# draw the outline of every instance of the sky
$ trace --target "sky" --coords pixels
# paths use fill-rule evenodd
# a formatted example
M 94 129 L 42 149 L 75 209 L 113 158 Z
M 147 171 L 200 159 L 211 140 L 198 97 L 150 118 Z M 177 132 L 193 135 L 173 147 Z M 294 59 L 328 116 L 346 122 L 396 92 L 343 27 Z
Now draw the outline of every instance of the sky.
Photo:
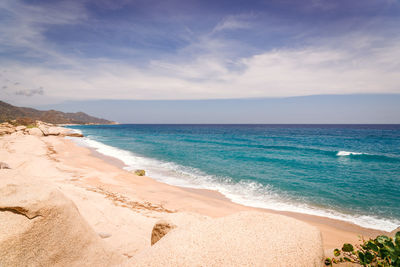
M 276 98 L 230 99 L 198 100 L 103 100 L 69 101 L 59 104 L 52 104 L 41 107 L 45 109 L 53 109 L 71 112 L 82 110 L 99 117 L 123 123 L 152 124 L 218 124 L 222 123 L 229 124 L 400 124 L 400 94 L 367 94 L 357 95 L 320 95 L 296 97 Z
M 282 0 L 212 1 L 188 0 L 182 1 L 116 0 L 1 0 L 0 5 L 0 99 L 16 105 L 43 106 L 72 101 L 113 100 L 156 101 L 268 98 L 274 99 L 317 95 L 400 94 L 400 0 L 365 0 L 359 1 L 337 0 Z

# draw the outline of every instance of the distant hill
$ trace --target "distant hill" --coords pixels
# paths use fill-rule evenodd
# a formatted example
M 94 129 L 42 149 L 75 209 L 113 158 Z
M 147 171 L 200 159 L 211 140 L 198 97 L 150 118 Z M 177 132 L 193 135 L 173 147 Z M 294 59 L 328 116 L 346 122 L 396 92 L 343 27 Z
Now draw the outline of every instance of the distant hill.
M 114 124 L 114 122 L 99 118 L 93 117 L 87 114 L 82 112 L 70 113 L 66 113 L 59 111 L 53 110 L 43 111 L 31 108 L 21 107 L 17 107 L 4 102 L 0 100 L 0 122 L 1 122 L 23 118 L 28 118 L 34 120 L 38 120 L 49 123 L 56 124 Z

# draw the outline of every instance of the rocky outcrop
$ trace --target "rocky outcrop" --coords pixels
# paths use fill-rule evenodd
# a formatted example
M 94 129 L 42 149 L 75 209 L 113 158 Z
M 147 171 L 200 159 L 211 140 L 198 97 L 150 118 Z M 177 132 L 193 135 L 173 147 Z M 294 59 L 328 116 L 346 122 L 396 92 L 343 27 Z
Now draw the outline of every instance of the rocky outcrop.
M 169 233 L 148 249 L 141 252 L 133 257 L 129 263 L 136 266 L 296 266 L 300 267 L 321 266 L 324 257 L 320 230 L 303 222 L 284 216 L 259 212 L 241 212 L 230 216 L 194 223 L 187 227 L 179 227 Z
M 73 202 L 65 197 L 62 193 L 48 184 L 40 183 L 25 183 L 13 176 L 13 179 L 0 179 L 0 266 L 109 266 L 120 263 L 122 259 L 111 251 L 81 216 Z
M 159 220 L 161 221 L 156 222 L 152 230 L 151 239 L 151 245 L 153 245 L 157 242 L 169 232 L 173 229 L 176 228 L 176 225 L 175 225 L 169 221 L 163 220 Z
M 61 136 L 80 137 L 84 136 L 80 133 L 74 132 L 74 131 L 66 128 L 60 127 L 47 123 L 42 122 L 37 120 L 33 127 L 31 126 L 28 128 L 22 125 L 18 126 L 15 126 L 7 122 L 0 124 L 0 135 L 11 134 L 17 133 L 19 135 L 27 134 L 31 135 L 40 136 Z

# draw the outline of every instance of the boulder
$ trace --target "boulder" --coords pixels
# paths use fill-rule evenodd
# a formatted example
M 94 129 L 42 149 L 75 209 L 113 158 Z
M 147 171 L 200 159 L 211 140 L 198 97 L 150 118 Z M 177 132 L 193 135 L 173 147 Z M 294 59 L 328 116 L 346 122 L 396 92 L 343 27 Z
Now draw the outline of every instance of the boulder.
M 15 129 L 11 124 L 11 127 L 7 126 L 5 126 L 1 125 L 0 128 L 0 135 L 9 134 L 14 133 L 16 130 Z
M 134 173 L 135 174 L 138 176 L 145 176 L 146 174 L 145 175 L 145 170 L 139 169 L 137 170 L 135 170 Z
M 82 217 L 73 202 L 67 198 L 58 190 L 51 185 L 44 182 L 23 182 L 33 180 L 29 177 L 15 177 L 11 179 L 5 178 L 0 180 L 0 266 L 110 266 L 120 264 L 122 259 L 112 252 Z
M 151 247 L 136 254 L 128 263 L 134 266 L 258 266 L 294 266 L 299 267 L 322 266 L 324 257 L 321 234 L 317 228 L 295 219 L 280 215 L 252 211 L 237 213 L 226 217 L 201 221 L 185 227 L 178 227 L 166 235 Z
M 37 128 L 41 130 L 44 136 L 50 135 L 49 134 L 49 127 L 43 124 L 40 124 L 40 122 L 37 126 Z
M 157 242 L 169 232 L 177 226 L 168 221 L 164 220 L 159 220 L 154 226 L 152 230 L 151 237 L 151 245 L 153 245 Z
M 0 162 L 0 169 L 10 169 L 9 165 L 8 164 L 4 162 Z
M 23 136 L 25 133 L 22 131 L 17 131 L 13 133 L 12 132 L 11 136 L 17 136 L 15 137 L 19 136 Z
M 35 128 L 29 128 L 25 131 L 27 132 L 31 135 L 39 136 L 43 136 L 43 132 L 38 128 L 34 127 Z
M 26 126 L 20 125 L 21 126 L 17 126 L 16 129 L 15 127 L 16 131 L 24 131 L 26 128 Z
M 57 136 L 61 134 L 62 130 L 62 128 L 58 127 L 50 127 L 48 128 L 47 129 L 48 135 L 53 135 Z

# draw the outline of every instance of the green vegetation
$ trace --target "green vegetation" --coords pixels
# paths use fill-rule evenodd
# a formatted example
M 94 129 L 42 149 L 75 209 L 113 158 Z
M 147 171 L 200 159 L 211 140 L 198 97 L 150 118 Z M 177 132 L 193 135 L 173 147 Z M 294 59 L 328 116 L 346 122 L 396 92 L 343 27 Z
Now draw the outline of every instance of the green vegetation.
M 356 246 L 356 250 L 351 244 L 344 244 L 341 250 L 337 249 L 334 250 L 334 258 L 326 258 L 325 265 L 330 266 L 338 263 L 345 262 L 349 262 L 357 264 L 368 267 L 376 266 L 379 267 L 400 267 L 400 231 L 395 234 L 394 239 L 383 235 L 379 236 L 374 239 L 370 239 L 366 241 L 362 238 L 362 244 Z

